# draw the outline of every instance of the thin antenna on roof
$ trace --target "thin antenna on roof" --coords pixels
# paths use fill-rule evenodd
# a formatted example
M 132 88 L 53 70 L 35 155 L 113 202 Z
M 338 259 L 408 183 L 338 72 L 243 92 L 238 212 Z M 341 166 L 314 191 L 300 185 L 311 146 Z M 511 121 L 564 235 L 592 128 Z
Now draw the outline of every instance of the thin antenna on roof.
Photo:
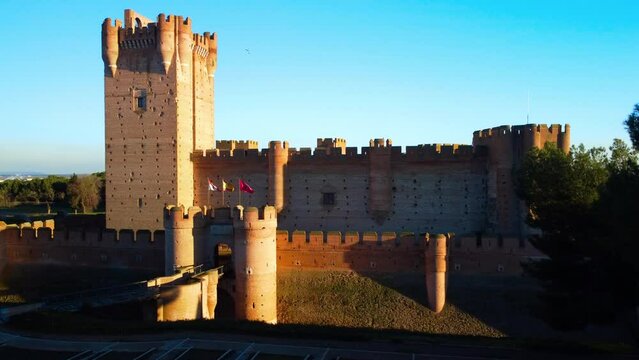
M 530 118 L 530 91 L 528 91 L 527 108 L 527 114 L 526 118 L 527 120 L 526 124 L 529 124 Z

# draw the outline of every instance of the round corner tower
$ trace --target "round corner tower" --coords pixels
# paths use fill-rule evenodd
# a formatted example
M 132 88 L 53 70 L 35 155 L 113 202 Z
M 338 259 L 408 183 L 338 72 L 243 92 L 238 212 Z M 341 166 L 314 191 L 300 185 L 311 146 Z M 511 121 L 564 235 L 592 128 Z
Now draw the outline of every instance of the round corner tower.
M 243 214 L 239 211 L 234 220 L 235 237 L 234 242 L 234 266 L 236 279 L 235 310 L 237 320 L 261 321 L 273 324 L 277 323 L 277 291 L 276 244 L 277 210 L 272 206 L 266 206 L 261 209 L 250 207 L 244 209 Z
M 269 144 L 269 173 L 268 177 L 269 187 L 269 202 L 275 206 L 278 213 L 284 208 L 285 198 L 284 172 L 289 159 L 289 147 L 288 142 L 272 141 Z
M 165 209 L 164 219 L 165 237 L 165 275 L 173 275 L 177 269 L 188 266 L 196 265 L 199 250 L 198 246 L 202 237 L 206 219 L 202 211 L 199 207 L 191 207 L 185 214 L 183 206 L 167 206 Z
M 437 234 L 428 238 L 425 260 L 426 268 L 426 282 L 428 302 L 429 308 L 436 313 L 442 312 L 446 299 L 447 258 L 448 240 L 450 235 L 441 234 Z

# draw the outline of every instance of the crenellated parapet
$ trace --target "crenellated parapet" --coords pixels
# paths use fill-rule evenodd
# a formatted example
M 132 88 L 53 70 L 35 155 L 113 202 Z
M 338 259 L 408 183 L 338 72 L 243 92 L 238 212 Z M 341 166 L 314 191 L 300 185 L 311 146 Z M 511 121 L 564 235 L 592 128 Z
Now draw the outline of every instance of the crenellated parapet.
M 47 220 L 11 225 L 0 226 L 0 268 L 5 264 L 48 264 L 72 266 L 82 266 L 116 268 L 144 269 L 156 271 L 162 269 L 164 254 L 164 231 L 139 230 L 135 232 L 127 229 L 116 230 L 90 227 L 61 227 L 54 229 L 53 220 Z
M 319 145 L 315 148 L 292 148 L 285 142 L 275 141 L 273 146 L 266 149 L 258 149 L 258 142 L 250 140 L 243 141 L 235 140 L 217 140 L 215 149 L 194 150 L 190 158 L 196 162 L 201 162 L 222 160 L 255 159 L 261 159 L 266 160 L 271 152 L 280 157 L 287 156 L 289 160 L 309 162 L 316 160 L 320 162 L 328 161 L 349 162 L 368 159 L 375 150 L 389 153 L 395 161 L 409 160 L 414 161 L 466 161 L 487 156 L 486 147 L 460 144 L 423 144 L 412 146 L 407 146 L 403 152 L 401 146 L 386 146 L 386 141 L 379 142 L 385 146 L 361 147 L 345 147 L 346 140 L 342 139 L 324 138 L 326 139 L 317 139 Z
M 202 209 L 198 207 L 190 207 L 185 213 L 184 206 L 167 206 L 165 209 L 164 219 L 165 237 L 165 275 L 171 275 L 183 268 L 201 263 L 202 261 L 204 243 L 206 234 L 206 226 L 209 222 L 206 208 Z
M 370 139 L 369 143 L 369 147 L 372 148 L 378 148 L 391 147 L 392 145 L 392 139 L 376 138 L 374 139 Z
M 277 240 L 278 250 L 306 250 L 325 251 L 338 250 L 361 251 L 378 251 L 387 252 L 394 249 L 402 251 L 407 250 L 424 251 L 425 245 L 422 240 L 423 236 L 412 232 L 398 231 L 400 232 L 387 231 L 383 232 L 369 231 L 362 232 L 354 231 L 343 232 L 337 231 L 310 231 L 298 230 L 291 232 L 284 230 L 278 230 L 277 235 Z
M 421 144 L 423 145 L 411 146 L 406 146 L 406 158 L 413 160 L 440 160 L 444 159 L 455 160 L 469 160 L 481 154 L 476 154 L 476 148 L 471 145 L 449 144 Z
M 330 154 L 335 153 L 343 155 L 346 154 L 346 140 L 342 138 L 317 138 L 317 146 L 315 149 L 314 153 L 319 153 Z
M 183 229 L 202 228 L 208 224 L 207 209 L 206 207 L 202 208 L 196 206 L 194 207 L 190 207 L 185 212 L 184 206 L 180 205 L 181 206 L 167 205 L 164 210 L 164 225 L 165 229 Z
M 216 140 L 216 149 L 225 150 L 258 150 L 258 142 L 253 140 Z
M 217 65 L 217 36 L 213 33 L 193 34 L 191 20 L 180 16 L 159 14 L 155 23 L 130 9 L 126 9 L 124 17 L 125 18 L 124 27 L 121 20 L 113 21 L 109 18 L 105 19 L 102 28 L 102 52 L 106 70 L 105 75 L 115 77 L 117 73 L 119 58 L 126 53 L 133 51 L 136 57 L 140 58 L 140 50 L 150 51 L 157 54 L 165 74 L 168 74 L 171 67 L 178 59 L 183 72 L 188 73 L 192 64 L 193 57 L 196 56 L 204 61 L 208 76 L 212 79 Z M 155 57 L 148 53 L 146 61 L 155 61 Z
M 562 125 L 558 124 L 553 124 L 549 125 L 543 124 L 527 124 L 513 126 L 505 125 L 488 129 L 475 131 L 473 134 L 473 145 L 477 146 L 480 145 L 489 146 L 494 143 L 499 143 L 503 142 L 512 143 L 516 146 L 520 146 L 524 151 L 533 147 L 543 147 L 546 142 L 556 143 L 558 147 L 568 153 L 570 146 L 570 124 L 565 124 L 562 130 Z
M 276 227 L 277 221 L 277 212 L 274 206 L 265 206 L 259 208 L 255 207 L 239 208 L 234 214 L 234 227 L 244 229 L 256 229 L 266 227 Z

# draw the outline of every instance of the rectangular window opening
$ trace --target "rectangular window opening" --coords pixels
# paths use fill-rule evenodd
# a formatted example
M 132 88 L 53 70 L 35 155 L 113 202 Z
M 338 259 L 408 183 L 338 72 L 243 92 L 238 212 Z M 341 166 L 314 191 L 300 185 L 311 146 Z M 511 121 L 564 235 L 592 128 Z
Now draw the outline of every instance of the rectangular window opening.
M 334 206 L 335 204 L 335 193 L 323 193 L 322 204 L 328 206 Z

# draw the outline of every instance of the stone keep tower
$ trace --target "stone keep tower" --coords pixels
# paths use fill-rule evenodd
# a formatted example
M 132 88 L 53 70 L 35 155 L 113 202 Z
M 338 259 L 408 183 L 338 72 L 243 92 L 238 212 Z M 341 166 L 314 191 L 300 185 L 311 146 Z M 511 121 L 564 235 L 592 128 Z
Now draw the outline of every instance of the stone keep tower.
M 234 220 L 234 257 L 235 285 L 236 290 L 235 297 L 235 307 L 236 319 L 241 320 L 261 321 L 273 324 L 277 323 L 277 267 L 276 244 L 277 210 L 272 206 L 266 206 L 262 209 L 252 207 L 246 208 L 243 212 L 239 211 Z
M 102 57 L 104 61 L 105 90 L 106 216 L 107 228 L 162 230 L 162 210 L 166 204 L 193 206 L 193 166 L 189 155 L 196 149 L 214 148 L 213 89 L 217 58 L 217 40 L 215 34 L 192 34 L 190 20 L 178 16 L 159 14 L 155 23 L 131 10 L 124 10 L 124 27 L 120 20 L 105 19 L 102 26 Z

